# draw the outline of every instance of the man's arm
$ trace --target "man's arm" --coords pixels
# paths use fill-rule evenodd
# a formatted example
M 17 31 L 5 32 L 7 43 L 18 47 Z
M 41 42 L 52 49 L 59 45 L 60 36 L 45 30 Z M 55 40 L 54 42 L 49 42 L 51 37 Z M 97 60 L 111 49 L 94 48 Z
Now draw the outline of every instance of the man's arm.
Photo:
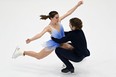
M 64 43 L 68 41 L 70 41 L 70 36 L 71 38 L 70 34 L 65 35 L 67 36 L 60 38 L 62 39 L 56 39 L 58 38 L 51 37 L 53 41 L 57 42 L 58 43 Z

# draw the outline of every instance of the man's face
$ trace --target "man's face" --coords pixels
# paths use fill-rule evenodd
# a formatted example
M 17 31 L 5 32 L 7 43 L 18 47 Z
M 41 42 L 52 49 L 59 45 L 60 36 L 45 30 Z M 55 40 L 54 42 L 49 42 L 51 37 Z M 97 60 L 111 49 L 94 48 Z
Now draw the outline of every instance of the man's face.
M 72 26 L 70 22 L 69 21 L 69 26 L 72 31 Z

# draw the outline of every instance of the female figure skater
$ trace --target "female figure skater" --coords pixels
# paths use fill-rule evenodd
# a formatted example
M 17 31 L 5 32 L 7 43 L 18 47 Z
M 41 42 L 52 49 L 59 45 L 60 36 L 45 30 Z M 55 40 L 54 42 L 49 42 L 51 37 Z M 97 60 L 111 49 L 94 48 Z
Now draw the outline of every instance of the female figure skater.
M 39 16 L 41 17 L 40 19 L 46 20 L 48 18 L 51 20 L 49 24 L 47 24 L 49 25 L 45 27 L 42 32 L 38 34 L 33 37 L 26 40 L 26 42 L 27 44 L 33 41 L 38 39 L 43 36 L 46 32 L 50 33 L 52 37 L 60 39 L 61 38 L 65 36 L 64 34 L 64 30 L 61 23 L 60 24 L 61 20 L 62 20 L 66 17 L 73 13 L 82 3 L 83 5 L 83 1 L 81 0 L 76 4 L 76 5 L 65 14 L 63 16 L 59 17 L 59 15 L 57 11 L 51 11 L 48 16 L 44 15 Z M 67 43 L 61 44 L 59 44 L 53 41 L 54 40 L 50 40 L 46 42 L 46 44 L 45 48 L 44 48 L 39 52 L 38 53 L 34 51 L 25 51 L 19 48 L 16 48 L 14 54 L 13 52 L 12 58 L 16 58 L 20 56 L 24 56 L 27 55 L 33 57 L 37 59 L 41 59 L 47 56 L 57 47 L 61 46 L 63 48 L 70 49 L 74 48 L 72 46 Z

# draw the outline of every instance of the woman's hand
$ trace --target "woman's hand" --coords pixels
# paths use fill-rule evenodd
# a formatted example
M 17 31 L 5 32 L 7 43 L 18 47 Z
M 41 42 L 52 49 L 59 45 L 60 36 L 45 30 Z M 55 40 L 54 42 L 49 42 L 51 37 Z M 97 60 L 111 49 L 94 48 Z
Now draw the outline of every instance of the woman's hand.
M 81 0 L 78 2 L 78 6 L 81 6 L 79 5 L 83 4 L 83 0 Z
M 26 42 L 26 44 L 30 43 L 32 40 L 31 39 L 27 39 Z

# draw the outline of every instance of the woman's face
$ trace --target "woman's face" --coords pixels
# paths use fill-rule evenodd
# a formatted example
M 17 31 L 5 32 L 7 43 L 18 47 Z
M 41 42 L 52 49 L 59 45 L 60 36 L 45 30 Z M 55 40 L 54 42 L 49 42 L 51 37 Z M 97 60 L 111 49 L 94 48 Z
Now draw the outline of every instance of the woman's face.
M 58 23 L 59 21 L 59 15 L 57 13 L 52 19 L 51 17 L 51 21 L 54 23 Z

